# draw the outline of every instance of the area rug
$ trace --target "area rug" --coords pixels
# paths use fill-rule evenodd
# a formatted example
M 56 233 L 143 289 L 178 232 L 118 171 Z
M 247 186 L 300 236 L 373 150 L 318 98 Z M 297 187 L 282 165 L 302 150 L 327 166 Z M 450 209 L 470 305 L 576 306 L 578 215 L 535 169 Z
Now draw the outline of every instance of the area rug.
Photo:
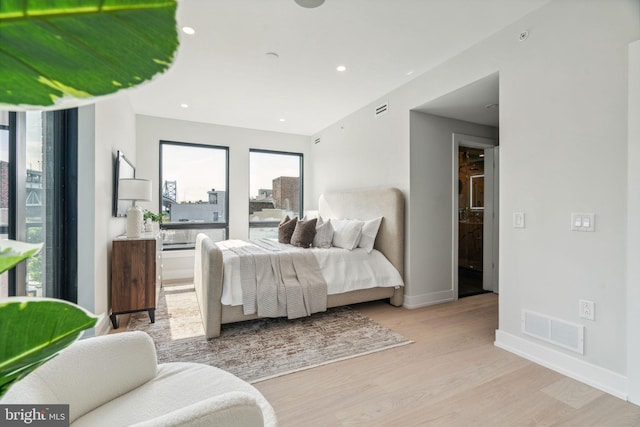
M 159 297 L 154 324 L 150 323 L 146 312 L 132 314 L 127 330 L 139 330 L 147 332 L 155 342 L 159 363 L 172 362 L 198 362 L 218 367 L 232 373 L 250 383 L 254 383 L 278 376 L 412 343 L 408 339 L 384 327 L 350 307 L 340 307 L 299 319 L 261 319 L 222 326 L 221 336 L 211 340 L 205 339 L 193 284 L 164 286 Z

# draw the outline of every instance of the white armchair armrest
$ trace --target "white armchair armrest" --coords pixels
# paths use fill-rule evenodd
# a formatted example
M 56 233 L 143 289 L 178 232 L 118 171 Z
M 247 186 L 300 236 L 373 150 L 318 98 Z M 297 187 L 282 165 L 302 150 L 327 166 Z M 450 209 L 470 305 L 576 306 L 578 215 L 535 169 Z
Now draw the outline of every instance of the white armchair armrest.
M 78 341 L 64 350 L 57 356 L 14 385 L 3 398 L 2 403 L 51 404 L 55 403 L 66 404 L 73 403 L 70 407 L 70 422 L 109 401 L 138 387 L 156 376 L 157 364 L 155 347 L 151 338 L 144 332 L 128 332 L 120 334 L 96 337 Z
M 262 411 L 255 397 L 247 393 L 234 391 L 206 399 L 159 417 L 133 425 L 137 427 L 198 427 L 221 426 L 247 427 L 264 426 Z
M 150 337 L 142 332 L 127 332 L 82 340 L 75 343 L 12 387 L 2 399 L 2 404 L 69 404 L 70 422 L 74 427 L 104 427 L 135 425 L 139 427 L 160 426 L 209 426 L 213 425 L 254 426 L 277 427 L 277 420 L 274 410 L 258 390 L 236 376 L 217 368 L 203 364 L 180 362 L 157 364 L 154 344 Z

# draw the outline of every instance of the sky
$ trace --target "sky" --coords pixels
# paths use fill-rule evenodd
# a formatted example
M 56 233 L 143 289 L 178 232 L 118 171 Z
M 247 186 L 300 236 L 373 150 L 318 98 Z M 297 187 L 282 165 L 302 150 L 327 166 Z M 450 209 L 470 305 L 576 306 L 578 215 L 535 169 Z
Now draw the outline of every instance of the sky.
M 41 111 L 27 111 L 27 116 L 26 137 L 27 141 L 26 164 L 27 169 L 42 171 L 42 128 Z M 0 132 L 0 159 L 6 161 L 9 159 L 8 148 L 8 141 L 9 131 Z
M 27 119 L 27 127 L 26 125 L 27 141 L 26 164 L 27 169 L 42 171 L 43 152 L 42 151 L 42 111 L 29 111 L 26 113 Z
M 221 150 L 191 146 L 163 144 L 162 153 L 162 187 L 165 181 L 176 181 L 178 202 L 208 200 L 208 191 L 212 189 L 226 191 L 226 167 L 225 150 Z
M 177 181 L 178 201 L 191 201 L 208 200 L 207 191 L 213 189 L 225 191 L 226 187 L 225 151 L 203 147 L 164 144 L 163 149 L 163 186 L 165 180 Z M 251 152 L 250 157 L 250 197 L 257 197 L 259 189 L 272 189 L 272 179 L 282 176 L 296 177 L 300 176 L 300 157 L 296 155 L 277 153 Z M 40 111 L 27 112 L 27 142 L 26 165 L 28 169 L 42 170 L 42 123 Z M 8 132 L 1 132 L 0 137 L 0 158 L 6 161 L 8 157 Z
M 177 202 L 208 200 L 207 191 L 213 189 L 225 191 L 226 187 L 225 160 L 225 150 L 212 149 L 203 147 L 164 144 L 162 157 L 163 185 L 165 181 L 177 181 Z M 296 156 L 270 153 L 252 152 L 250 156 L 251 167 L 250 186 L 250 197 L 256 197 L 259 189 L 272 189 L 272 179 L 281 176 L 299 176 L 300 166 L 300 158 Z
M 250 197 L 257 197 L 259 189 L 272 189 L 272 179 L 282 176 L 295 177 L 300 177 L 300 157 L 296 155 L 286 155 L 269 153 L 253 152 L 250 155 Z

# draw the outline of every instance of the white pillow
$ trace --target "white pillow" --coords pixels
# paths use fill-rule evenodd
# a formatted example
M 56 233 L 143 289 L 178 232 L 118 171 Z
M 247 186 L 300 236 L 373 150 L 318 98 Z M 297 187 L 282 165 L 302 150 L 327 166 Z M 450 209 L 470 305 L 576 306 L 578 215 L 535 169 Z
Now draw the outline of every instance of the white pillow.
M 333 240 L 334 230 L 330 219 L 325 222 L 322 222 L 322 218 L 320 217 L 316 226 L 316 234 L 313 240 L 313 246 L 320 248 L 330 248 Z
M 357 247 L 361 237 L 362 228 L 365 222 L 359 220 L 339 219 L 331 219 L 331 223 L 333 227 L 334 231 L 332 243 L 333 246 L 349 250 L 353 250 Z
M 364 248 L 369 254 L 373 249 L 374 245 L 377 234 L 383 217 L 379 217 L 372 220 L 364 221 L 364 224 L 362 228 L 361 237 L 357 247 Z

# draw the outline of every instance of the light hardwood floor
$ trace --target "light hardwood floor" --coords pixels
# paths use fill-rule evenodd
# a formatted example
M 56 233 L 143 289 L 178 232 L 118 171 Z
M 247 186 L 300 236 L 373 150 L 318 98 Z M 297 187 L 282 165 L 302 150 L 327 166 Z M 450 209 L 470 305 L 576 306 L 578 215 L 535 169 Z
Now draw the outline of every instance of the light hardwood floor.
M 498 314 L 498 297 L 493 294 L 484 294 L 445 304 L 411 310 L 393 307 L 381 301 L 353 306 L 371 318 L 413 340 L 413 344 L 307 370 L 255 384 L 274 407 L 281 426 L 581 426 L 640 426 L 640 408 L 493 346 Z

